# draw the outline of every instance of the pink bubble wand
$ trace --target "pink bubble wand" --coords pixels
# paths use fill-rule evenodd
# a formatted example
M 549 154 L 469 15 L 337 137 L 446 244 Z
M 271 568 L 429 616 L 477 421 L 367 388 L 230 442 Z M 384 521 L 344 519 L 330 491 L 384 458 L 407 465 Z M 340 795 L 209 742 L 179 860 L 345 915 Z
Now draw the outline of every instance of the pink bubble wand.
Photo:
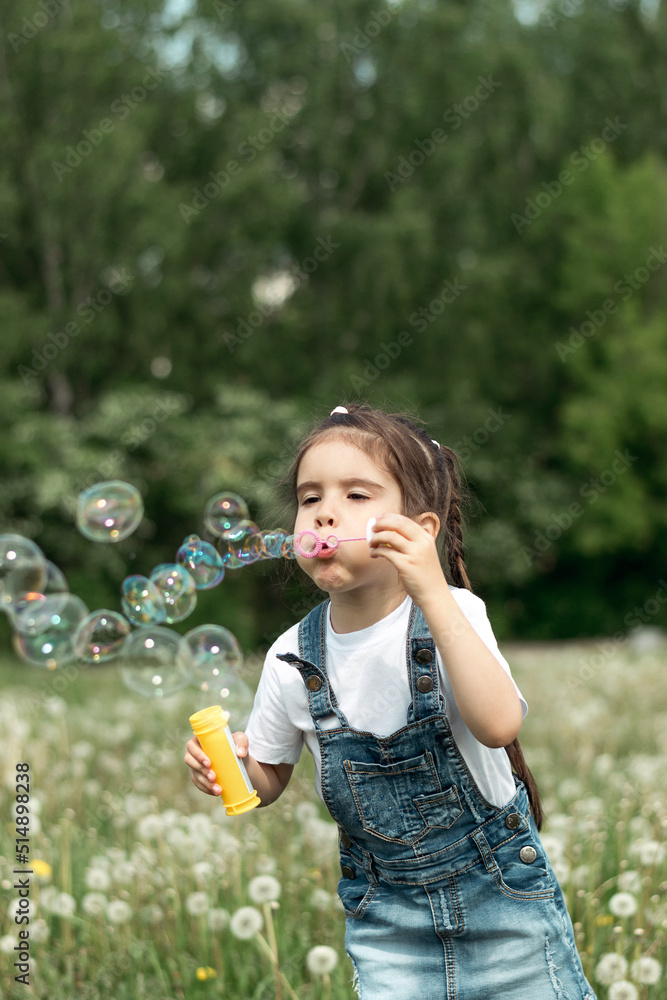
M 323 549 L 335 551 L 341 542 L 352 541 L 367 541 L 370 545 L 372 530 L 377 518 L 370 518 L 367 525 L 366 536 L 360 537 L 340 538 L 332 533 L 323 539 L 315 530 L 305 529 L 294 536 L 294 548 L 297 554 L 304 558 L 314 558 L 320 555 Z M 308 548 L 304 547 L 303 542 L 308 539 Z

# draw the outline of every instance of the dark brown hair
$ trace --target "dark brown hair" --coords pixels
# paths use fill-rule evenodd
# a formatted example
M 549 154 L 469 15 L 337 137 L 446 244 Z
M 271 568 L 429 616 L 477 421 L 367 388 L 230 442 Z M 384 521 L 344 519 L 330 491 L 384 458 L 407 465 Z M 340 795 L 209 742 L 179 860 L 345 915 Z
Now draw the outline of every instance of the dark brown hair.
M 298 471 L 303 457 L 310 448 L 324 438 L 334 435 L 340 439 L 351 441 L 394 478 L 400 488 L 403 502 L 403 514 L 413 518 L 424 512 L 433 512 L 440 518 L 440 529 L 437 541 L 439 554 L 447 579 L 453 586 L 472 590 L 464 562 L 463 531 L 461 508 L 468 495 L 463 486 L 458 455 L 450 447 L 436 444 L 427 433 L 413 418 L 400 414 L 390 414 L 364 404 L 356 405 L 348 404 L 348 413 L 334 413 L 317 424 L 303 439 L 291 464 L 278 486 L 293 523 L 297 512 L 296 491 Z M 513 770 L 525 785 L 537 828 L 541 828 L 543 816 L 538 788 L 524 758 L 520 742 L 516 739 L 505 748 Z

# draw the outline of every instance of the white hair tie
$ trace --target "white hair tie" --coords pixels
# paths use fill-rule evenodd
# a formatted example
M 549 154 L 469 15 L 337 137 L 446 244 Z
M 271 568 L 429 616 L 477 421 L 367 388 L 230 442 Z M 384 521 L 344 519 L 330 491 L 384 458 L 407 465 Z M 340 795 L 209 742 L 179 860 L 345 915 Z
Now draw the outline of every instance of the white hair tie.
M 338 413 L 343 414 L 348 414 L 348 411 L 349 412 L 347 408 L 342 406 L 336 406 L 331 412 L 330 416 L 334 416 L 333 415 Z
M 433 444 L 439 449 L 441 448 L 441 446 L 438 441 L 434 440 L 436 439 L 431 439 Z

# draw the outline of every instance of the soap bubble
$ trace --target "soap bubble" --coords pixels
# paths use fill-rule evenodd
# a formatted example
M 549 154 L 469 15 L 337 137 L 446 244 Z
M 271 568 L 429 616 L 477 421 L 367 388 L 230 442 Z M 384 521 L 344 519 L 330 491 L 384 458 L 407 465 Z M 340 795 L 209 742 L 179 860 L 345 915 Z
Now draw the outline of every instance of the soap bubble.
M 76 523 L 79 530 L 85 537 L 97 542 L 118 542 L 132 534 L 141 522 L 144 510 L 142 498 L 136 487 L 121 481 L 115 480 L 95 484 L 84 491 L 78 496 L 76 515 Z
M 200 681 L 207 682 L 210 676 L 216 676 L 223 671 L 235 673 L 241 669 L 243 656 L 239 643 L 233 634 L 224 627 L 213 624 L 205 624 L 191 630 L 184 636 L 192 652 L 194 662 L 193 681 L 197 687 Z
M 222 581 L 225 571 L 222 558 L 211 544 L 202 540 L 196 535 L 190 535 L 184 542 L 177 552 L 176 561 L 187 570 L 194 580 L 196 589 L 211 589 Z
M 263 550 L 266 558 L 277 558 L 283 555 L 282 550 L 288 533 L 281 529 L 274 529 L 272 530 L 266 530 L 261 532 Z
M 130 632 L 130 624 L 120 613 L 102 609 L 94 612 L 86 617 L 79 625 L 74 635 L 74 647 L 77 656 L 88 663 L 96 663 L 110 660 L 119 655 L 122 651 Z
M 295 536 L 293 534 L 286 537 L 281 548 L 281 556 L 290 560 L 297 560 L 297 552 L 295 548 L 294 541 Z
M 190 682 L 193 664 L 191 650 L 185 639 L 175 632 L 162 626 L 148 626 L 136 630 L 128 638 L 123 649 L 121 675 L 124 683 L 129 689 L 147 698 L 155 699 L 169 696 L 184 688 Z
M 54 563 L 46 559 L 47 575 L 46 582 L 44 588 L 43 593 L 48 594 L 60 593 L 69 591 L 69 586 L 63 573 Z
M 220 553 L 222 557 L 225 568 L 230 569 L 240 568 L 262 558 L 263 551 L 261 533 L 257 525 L 251 521 L 246 519 L 238 522 L 220 537 L 217 544 Z
M 157 588 L 166 606 L 166 614 L 165 621 L 170 624 L 183 620 L 191 613 L 197 602 L 197 597 L 194 579 L 183 566 L 176 564 L 160 564 L 153 569 L 150 579 Z
M 249 519 L 249 509 L 244 499 L 233 493 L 218 493 L 207 501 L 204 513 L 204 523 L 211 533 L 219 537 L 221 536 L 239 521 Z
M 20 598 L 9 608 L 12 628 L 21 634 L 33 636 L 46 629 L 50 620 L 48 616 L 66 609 L 68 593 L 48 595 L 38 592 L 28 592 Z M 47 596 L 54 598 L 49 604 L 45 612 L 44 606 L 47 600 Z
M 18 632 L 14 634 L 14 647 L 19 657 L 32 665 L 51 670 L 68 663 L 75 659 L 74 635 L 79 625 L 89 613 L 88 608 L 80 598 L 71 594 L 55 594 L 46 596 L 43 602 L 38 602 L 38 607 L 34 612 L 34 620 L 31 635 Z
M 165 621 L 167 613 L 166 603 L 154 582 L 141 575 L 135 574 L 127 577 L 123 582 L 121 596 L 121 606 L 125 615 L 134 626 L 156 625 Z
M 0 602 L 4 610 L 27 592 L 35 592 L 42 593 L 47 580 L 47 562 L 39 547 L 31 540 L 15 534 L 1 534 L 0 539 Z

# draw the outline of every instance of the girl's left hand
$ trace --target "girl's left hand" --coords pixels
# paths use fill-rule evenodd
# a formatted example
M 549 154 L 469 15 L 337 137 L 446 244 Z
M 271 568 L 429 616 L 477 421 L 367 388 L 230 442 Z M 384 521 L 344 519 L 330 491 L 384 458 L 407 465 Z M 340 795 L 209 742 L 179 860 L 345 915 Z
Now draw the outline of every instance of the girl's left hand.
M 372 558 L 386 558 L 395 566 L 404 589 L 418 606 L 426 596 L 433 597 L 437 588 L 448 588 L 436 546 L 436 537 L 439 527 L 436 515 L 425 514 L 421 516 L 421 524 L 401 514 L 386 514 L 379 516 L 372 530 L 370 545 Z

